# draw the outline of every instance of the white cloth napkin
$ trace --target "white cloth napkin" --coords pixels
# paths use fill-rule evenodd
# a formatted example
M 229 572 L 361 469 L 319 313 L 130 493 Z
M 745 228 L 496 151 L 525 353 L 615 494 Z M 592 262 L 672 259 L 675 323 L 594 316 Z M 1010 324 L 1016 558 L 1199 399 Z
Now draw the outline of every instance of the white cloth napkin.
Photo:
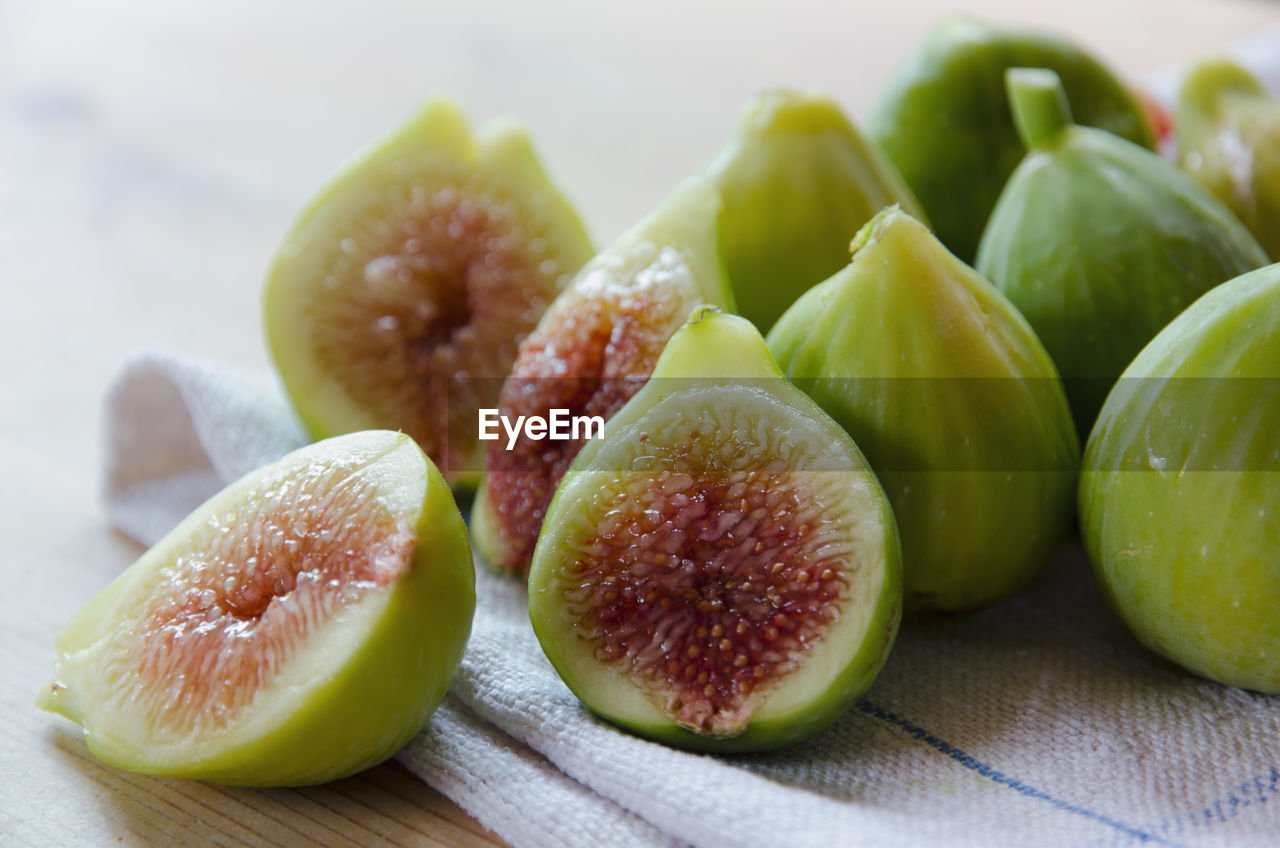
M 803 846 L 1124 845 L 1265 846 L 1280 842 L 1280 700 L 1198 680 L 1142 649 L 1102 602 L 1078 548 L 1065 549 L 1028 591 L 990 611 L 967 617 L 906 625 L 879 680 L 851 712 L 813 740 L 776 753 L 714 757 L 669 749 L 617 731 L 583 709 L 544 659 L 528 624 L 523 585 L 478 568 L 478 607 L 471 642 L 451 692 L 425 731 L 398 755 L 403 764 L 515 846 Z M 153 542 L 207 496 L 248 470 L 303 443 L 282 395 L 269 377 L 150 351 L 127 362 L 108 391 L 105 502 L 110 522 L 143 543 Z

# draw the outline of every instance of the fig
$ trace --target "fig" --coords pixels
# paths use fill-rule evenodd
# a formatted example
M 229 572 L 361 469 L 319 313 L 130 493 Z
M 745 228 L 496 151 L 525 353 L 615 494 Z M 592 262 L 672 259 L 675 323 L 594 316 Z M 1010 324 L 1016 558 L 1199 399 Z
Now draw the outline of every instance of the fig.
M 1023 148 L 1013 123 L 1005 93 L 1004 73 L 1010 67 L 1045 67 L 1060 73 L 1080 123 L 1100 128 L 1152 149 L 1156 140 L 1140 104 L 1103 64 L 1075 45 L 1046 33 L 998 30 L 968 19 L 950 19 L 936 26 L 896 71 L 869 118 L 870 133 L 916 194 L 940 240 L 961 260 L 972 264 L 980 236 L 1004 184 L 1023 157 Z
M 716 229 L 721 200 L 713 184 L 696 175 L 683 182 L 654 210 L 586 266 L 544 316 L 535 331 L 522 344 L 511 374 L 502 386 L 498 416 L 506 422 L 548 415 L 556 408 L 573 417 L 608 419 L 643 386 L 667 341 L 697 304 L 729 305 L 730 299 L 720 260 Z M 517 439 L 499 438 L 490 441 L 485 464 L 486 475 L 471 513 L 471 529 L 478 553 L 489 563 L 508 573 L 526 575 L 543 518 L 558 482 L 585 441 L 585 434 L 562 440 L 534 439 L 523 430 Z
M 313 439 L 366 429 L 400 429 L 413 437 L 452 483 L 475 481 L 483 454 L 476 430 L 477 408 L 496 405 L 499 384 L 509 371 L 520 340 L 534 328 L 541 313 L 594 251 L 577 216 L 543 171 L 524 129 L 509 121 L 494 123 L 476 140 L 457 106 L 437 94 L 406 125 L 347 164 L 299 215 L 276 255 L 265 288 L 265 323 L 270 352 L 297 413 Z
M 733 138 L 707 169 L 722 194 L 721 230 L 722 248 L 737 311 L 765 332 L 801 293 L 847 264 L 847 243 L 863 224 L 884 207 L 896 202 L 921 219 L 923 214 L 909 188 L 882 152 L 859 132 L 836 103 L 823 95 L 778 89 L 763 92 L 748 102 Z
M 956 258 L 924 226 L 896 207 L 878 213 L 856 236 L 848 266 L 804 295 L 782 317 L 767 338 L 783 372 L 848 431 L 875 469 L 892 505 L 902 539 L 906 609 L 917 614 L 962 612 L 993 604 L 1028 584 L 1070 528 L 1079 448 L 1063 388 L 1049 356 L 1025 320 L 994 286 Z
M 1064 380 L 1080 437 L 1086 437 L 1107 393 L 1128 363 L 1158 331 L 1208 289 L 1267 262 L 1263 249 L 1225 206 L 1200 185 L 1159 156 L 1102 130 L 1074 125 L 1060 82 L 1052 70 L 1010 69 L 1010 101 L 1029 154 L 1007 183 L 980 245 L 976 267 L 1008 296 L 1039 334 Z
M 529 575 L 529 612 L 539 643 L 566 684 L 590 710 L 627 730 L 671 745 L 711 751 L 751 751 L 777 747 L 808 737 L 844 713 L 875 678 L 895 638 L 901 610 L 901 565 L 898 539 L 889 504 L 861 453 L 842 428 L 781 376 L 752 323 L 704 306 L 670 340 L 645 386 L 605 425 L 603 438 L 586 444 L 565 475 L 546 516 Z
M 53 682 L 42 692 L 38 705 L 82 724 L 90 751 L 109 764 L 146 773 L 241 785 L 300 785 L 329 781 L 381 762 L 421 730 L 444 695 L 467 642 L 475 602 L 473 569 L 464 523 L 441 474 L 406 434 L 371 430 L 314 443 L 243 477 L 203 504 L 86 605 L 56 638 Z
M 1194 673 L 1219 683 L 1275 694 L 1280 690 L 1280 461 L 1280 267 L 1273 265 L 1240 276 L 1206 293 L 1164 329 L 1136 356 L 1107 399 L 1085 450 L 1079 494 L 1081 536 L 1097 581 L 1114 609 L 1142 644 Z
M 1280 257 L 1280 101 L 1268 95 L 1259 81 L 1245 69 L 1227 59 L 1207 59 L 1196 64 L 1189 72 L 1182 87 L 1177 108 L 1177 157 L 1182 168 L 1224 202 L 1257 238 L 1272 260 Z

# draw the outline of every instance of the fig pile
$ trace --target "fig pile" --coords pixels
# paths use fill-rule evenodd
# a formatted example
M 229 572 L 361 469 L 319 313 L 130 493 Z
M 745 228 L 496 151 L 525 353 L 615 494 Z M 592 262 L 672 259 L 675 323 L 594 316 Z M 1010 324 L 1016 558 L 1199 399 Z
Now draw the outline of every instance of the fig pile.
M 527 582 L 530 622 L 546 657 L 587 709 L 626 730 L 672 745 L 715 752 L 767 750 L 813 736 L 844 714 L 887 662 L 903 616 L 958 614 L 1001 602 L 1033 580 L 1077 522 L 1099 586 L 1142 643 L 1195 673 L 1228 685 L 1280 693 L 1280 440 L 1280 265 L 1265 266 L 1280 237 L 1280 107 L 1243 68 L 1215 59 L 1189 74 L 1176 114 L 1177 164 L 1159 159 L 1142 101 L 1084 49 L 1052 36 L 953 20 L 936 28 L 887 82 L 865 136 L 830 97 L 775 89 L 753 98 L 721 152 L 598 255 L 518 125 L 500 121 L 474 139 L 458 107 L 437 95 L 404 127 L 357 157 L 296 218 L 266 279 L 264 320 L 274 364 L 314 444 L 244 478 L 210 500 L 96 597 L 58 636 L 54 679 L 39 704 L 83 724 L 91 751 L 126 769 L 266 786 L 326 781 L 383 760 L 423 726 L 447 689 L 466 642 L 475 602 L 471 542 L 486 565 Z M 476 492 L 468 529 L 454 498 Z

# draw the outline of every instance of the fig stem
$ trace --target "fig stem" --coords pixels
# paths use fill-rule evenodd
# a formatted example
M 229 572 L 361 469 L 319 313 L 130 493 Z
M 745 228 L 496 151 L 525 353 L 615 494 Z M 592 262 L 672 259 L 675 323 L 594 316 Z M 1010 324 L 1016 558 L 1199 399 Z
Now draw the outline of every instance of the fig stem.
M 1005 75 L 1006 89 L 1016 128 L 1025 147 L 1029 150 L 1041 148 L 1053 142 L 1062 131 L 1074 123 L 1066 94 L 1058 74 L 1052 70 L 1040 68 L 1009 68 Z

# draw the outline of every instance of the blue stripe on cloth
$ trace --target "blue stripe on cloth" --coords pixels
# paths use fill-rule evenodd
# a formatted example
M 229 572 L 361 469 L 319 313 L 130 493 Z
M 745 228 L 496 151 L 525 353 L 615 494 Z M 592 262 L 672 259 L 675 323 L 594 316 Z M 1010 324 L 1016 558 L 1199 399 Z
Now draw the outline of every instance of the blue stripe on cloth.
M 1227 795 L 1210 803 L 1198 812 L 1182 816 L 1159 828 L 1159 832 L 1181 834 L 1189 826 L 1193 828 L 1227 821 L 1238 815 L 1246 808 L 1259 806 L 1275 799 L 1280 799 L 1280 768 L 1272 767 L 1268 772 L 1259 775 L 1237 787 Z
M 1005 775 L 910 721 L 866 699 L 860 699 L 856 705 L 861 712 L 898 727 L 912 737 L 930 746 L 966 767 L 999 784 L 1007 787 L 1025 796 L 1044 801 L 1061 810 L 1085 817 L 1119 831 L 1139 841 L 1159 845 L 1176 845 L 1156 835 L 1126 824 L 1096 812 L 1052 796 L 1045 792 Z

